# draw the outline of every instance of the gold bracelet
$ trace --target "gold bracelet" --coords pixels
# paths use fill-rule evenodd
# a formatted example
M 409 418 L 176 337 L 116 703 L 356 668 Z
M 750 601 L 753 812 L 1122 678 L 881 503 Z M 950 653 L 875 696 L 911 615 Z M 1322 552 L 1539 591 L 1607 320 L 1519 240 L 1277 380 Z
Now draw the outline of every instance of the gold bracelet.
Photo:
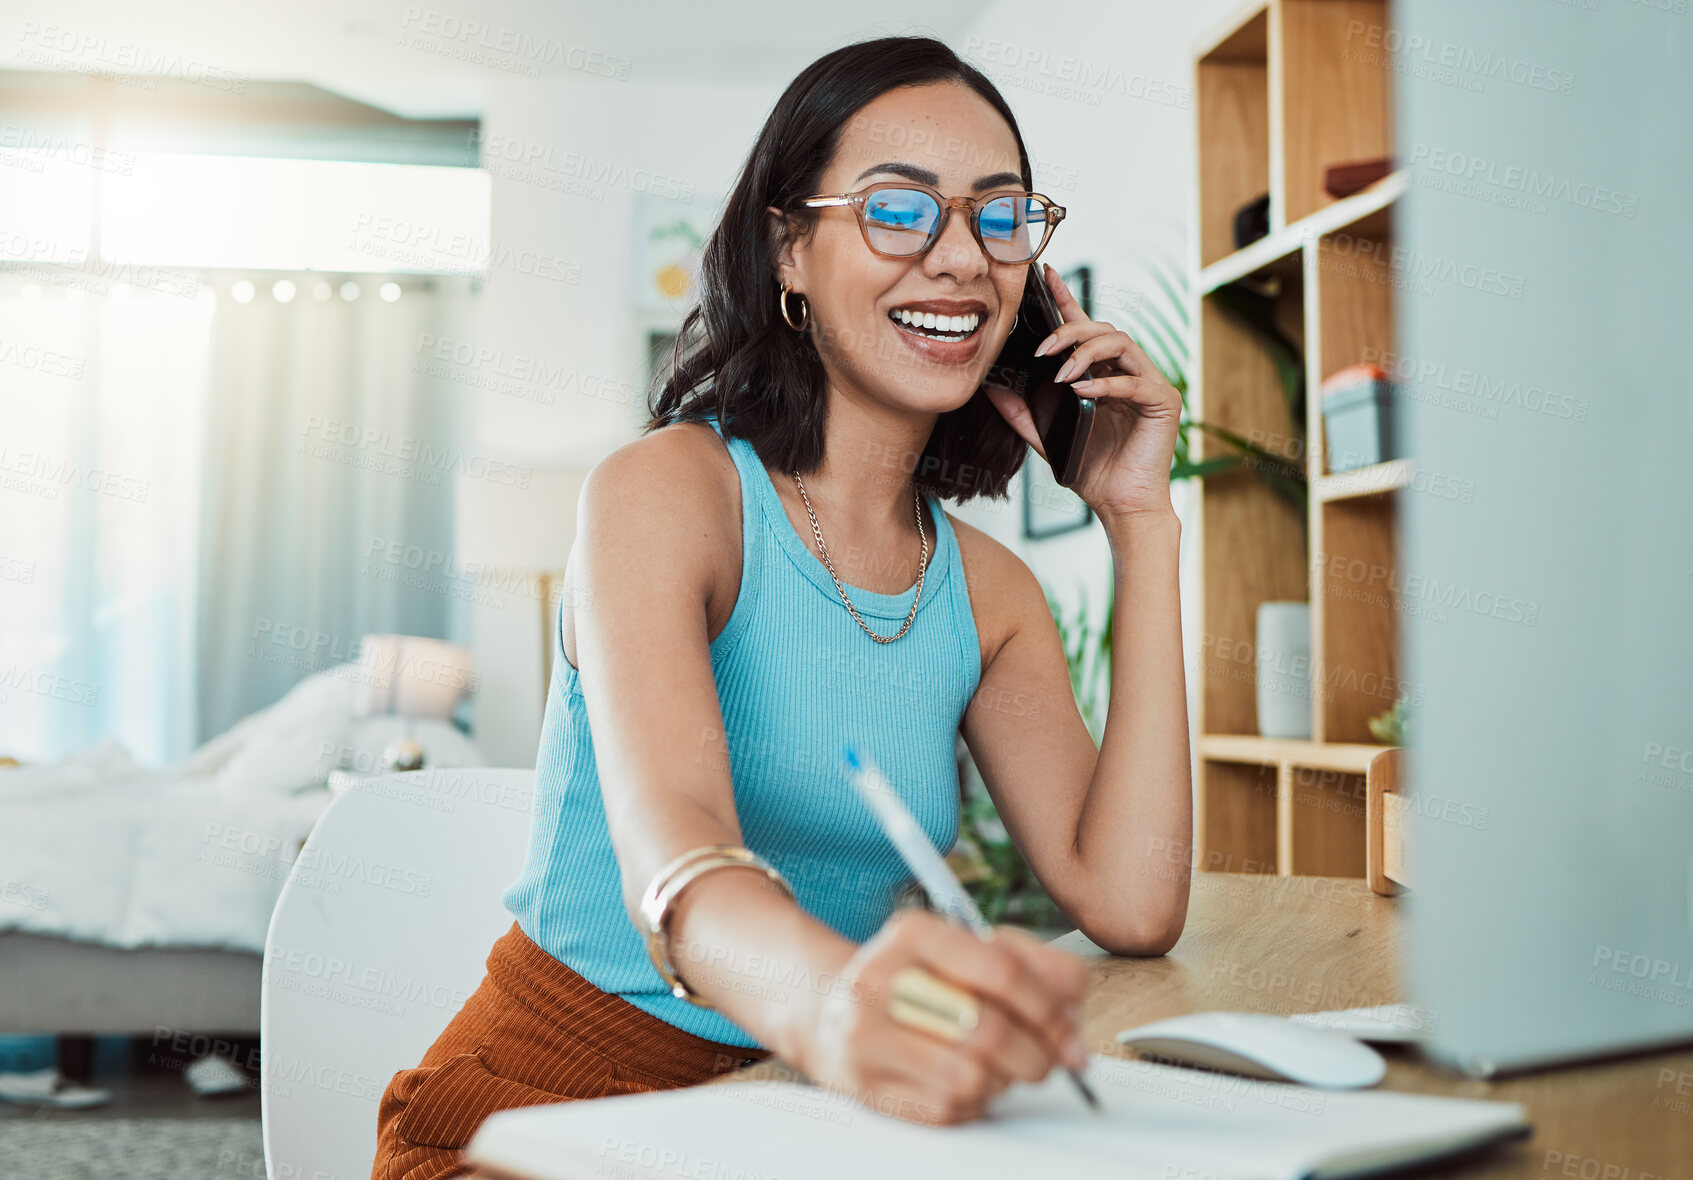
M 721 868 L 750 868 L 760 871 L 791 898 L 795 895 L 788 883 L 766 860 L 740 845 L 709 845 L 689 850 L 668 863 L 655 874 L 644 893 L 639 906 L 648 953 L 658 973 L 676 997 L 702 1007 L 710 1007 L 680 979 L 670 957 L 667 923 L 671 906 L 684 888 L 704 873 Z

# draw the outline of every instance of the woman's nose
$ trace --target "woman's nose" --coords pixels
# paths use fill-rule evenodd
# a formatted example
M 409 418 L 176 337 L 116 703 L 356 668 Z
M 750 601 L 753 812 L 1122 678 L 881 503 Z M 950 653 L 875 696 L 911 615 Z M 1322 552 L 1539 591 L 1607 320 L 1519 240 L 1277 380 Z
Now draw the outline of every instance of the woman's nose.
M 986 270 L 988 260 L 971 229 L 971 213 L 965 209 L 953 208 L 937 241 L 924 260 L 926 272 L 932 275 L 948 274 L 961 279 L 981 274 Z

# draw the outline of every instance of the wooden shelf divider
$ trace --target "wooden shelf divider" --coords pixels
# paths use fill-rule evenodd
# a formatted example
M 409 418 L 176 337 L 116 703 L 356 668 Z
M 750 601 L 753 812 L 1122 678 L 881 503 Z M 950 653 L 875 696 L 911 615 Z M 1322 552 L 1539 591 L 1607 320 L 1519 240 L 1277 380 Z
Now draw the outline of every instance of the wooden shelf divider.
M 1209 761 L 1241 763 L 1275 767 L 1292 766 L 1360 775 L 1364 774 L 1371 759 L 1387 748 L 1377 744 L 1353 743 L 1321 743 L 1303 740 L 1266 738 L 1255 735 L 1210 735 L 1201 737 L 1200 756 Z
M 1410 459 L 1397 459 L 1340 473 L 1319 476 L 1315 486 L 1316 498 L 1324 503 L 1382 494 L 1409 488 L 1415 470 Z

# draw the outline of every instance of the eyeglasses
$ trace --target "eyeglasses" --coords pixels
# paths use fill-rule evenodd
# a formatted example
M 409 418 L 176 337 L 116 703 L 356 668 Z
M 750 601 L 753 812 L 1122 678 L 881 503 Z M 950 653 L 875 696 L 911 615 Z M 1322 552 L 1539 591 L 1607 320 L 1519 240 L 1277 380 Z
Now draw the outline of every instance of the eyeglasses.
M 933 188 L 913 182 L 880 182 L 853 193 L 815 196 L 797 202 L 806 208 L 853 206 L 866 244 L 878 256 L 908 259 L 926 254 L 938 240 L 954 207 L 969 215 L 972 233 L 987 255 L 996 262 L 1015 264 L 1032 262 L 1038 257 L 1067 211 L 1039 194 L 1023 192 L 995 193 L 976 198 L 946 197 Z

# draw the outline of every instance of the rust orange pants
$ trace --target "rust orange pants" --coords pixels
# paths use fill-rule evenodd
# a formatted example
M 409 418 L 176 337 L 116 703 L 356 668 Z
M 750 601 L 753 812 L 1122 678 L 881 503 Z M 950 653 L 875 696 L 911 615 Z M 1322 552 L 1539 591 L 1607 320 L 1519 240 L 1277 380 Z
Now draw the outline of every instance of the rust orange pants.
M 767 1051 L 717 1043 L 680 1030 L 617 996 L 602 991 L 531 942 L 515 922 L 489 951 L 486 977 L 415 1067 L 397 1072 L 382 1096 L 378 1112 L 378 1146 L 371 1180 L 435 1180 L 464 1174 L 459 1154 L 488 1114 L 502 1109 L 693 1085 L 768 1056 Z

